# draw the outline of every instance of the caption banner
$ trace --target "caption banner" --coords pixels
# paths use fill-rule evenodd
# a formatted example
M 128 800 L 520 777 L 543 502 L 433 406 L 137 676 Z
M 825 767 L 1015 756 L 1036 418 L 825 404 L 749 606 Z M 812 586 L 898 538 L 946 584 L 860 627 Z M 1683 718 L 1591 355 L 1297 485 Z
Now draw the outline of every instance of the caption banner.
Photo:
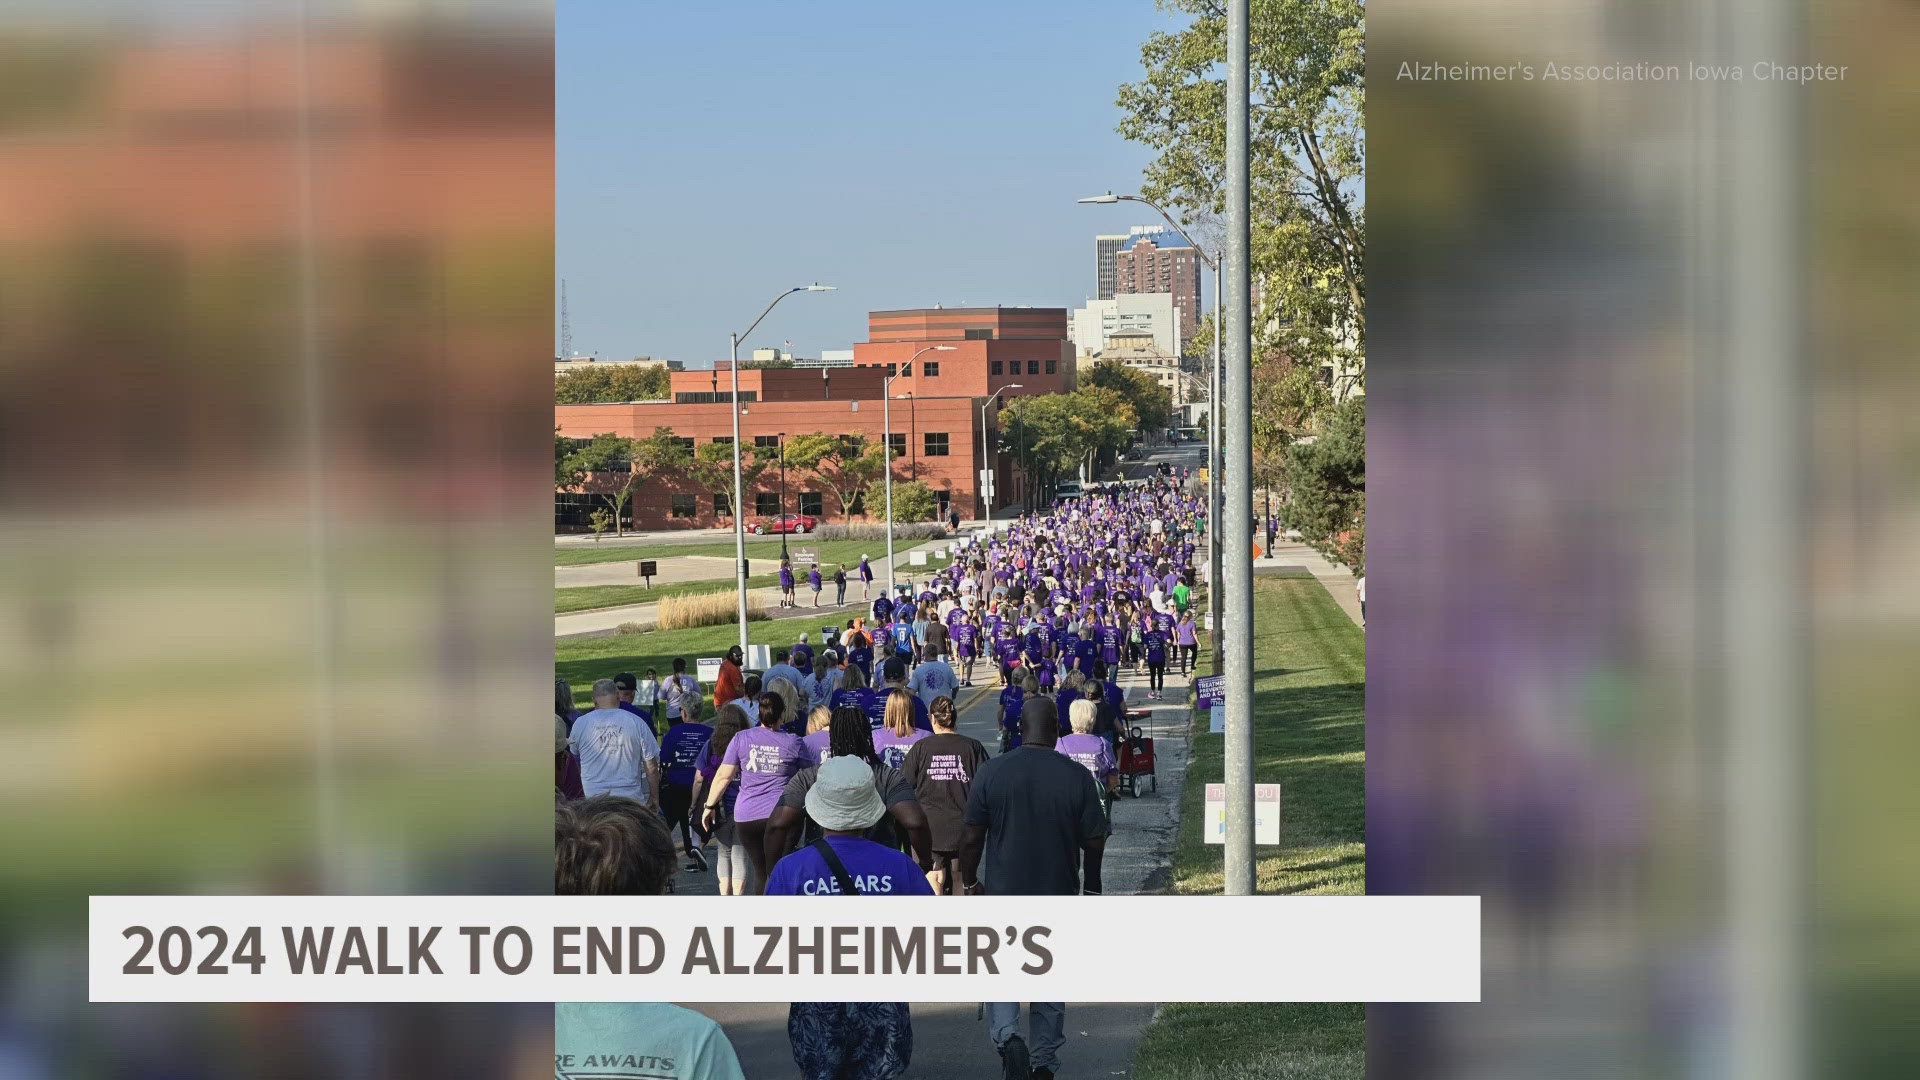
M 1100 897 L 1058 902 L 1033 897 L 713 899 L 700 897 L 374 896 L 95 896 L 90 901 L 90 998 L 97 1002 L 751 1001 L 804 1000 L 939 1002 L 977 1000 L 1162 1001 L 1476 1001 L 1480 992 L 1478 897 Z

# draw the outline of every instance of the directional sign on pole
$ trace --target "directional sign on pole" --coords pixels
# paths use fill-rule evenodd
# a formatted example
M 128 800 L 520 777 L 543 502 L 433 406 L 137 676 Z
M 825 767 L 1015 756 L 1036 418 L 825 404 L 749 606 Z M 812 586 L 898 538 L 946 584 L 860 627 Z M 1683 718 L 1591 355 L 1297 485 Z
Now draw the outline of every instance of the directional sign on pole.
M 1198 705 L 1202 708 L 1211 708 L 1224 702 L 1225 694 L 1225 675 L 1199 677 L 1194 683 Z

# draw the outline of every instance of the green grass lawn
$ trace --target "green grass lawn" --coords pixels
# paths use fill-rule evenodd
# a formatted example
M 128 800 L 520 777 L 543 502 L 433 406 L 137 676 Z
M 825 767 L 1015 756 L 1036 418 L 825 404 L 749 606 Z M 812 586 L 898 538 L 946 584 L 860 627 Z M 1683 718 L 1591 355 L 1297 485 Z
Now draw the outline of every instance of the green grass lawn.
M 1165 1005 L 1145 1035 L 1134 1061 L 1134 1075 L 1142 1080 L 1356 1080 L 1365 1075 L 1365 1005 L 1360 1003 L 1178 1003 Z
M 739 640 L 734 622 L 716 626 L 556 641 L 556 677 L 568 681 L 574 689 L 576 703 L 588 709 L 592 681 L 625 671 L 643 676 L 648 667 L 656 670 L 663 679 L 670 672 L 674 657 L 686 658 L 688 672 L 694 674 L 698 657 L 718 657 Z M 751 643 L 784 646 L 793 644 L 801 632 L 809 633 L 811 643 L 819 644 L 821 627 L 832 621 L 843 626 L 849 615 L 842 613 L 837 621 L 825 610 L 796 617 L 748 624 Z M 713 688 L 705 687 L 709 697 Z
M 555 566 L 583 565 L 648 558 L 659 559 L 690 556 L 706 556 L 732 559 L 736 552 L 732 540 L 700 544 L 662 544 L 609 539 L 600 543 L 559 546 L 555 548 Z M 820 541 L 804 535 L 792 534 L 786 538 L 789 550 L 805 548 L 817 551 L 831 589 L 831 570 L 836 563 L 846 562 L 850 576 L 854 574 L 861 555 L 866 554 L 876 561 L 885 557 L 885 540 Z M 756 537 L 748 535 L 747 544 L 748 559 L 757 567 L 764 562 L 769 569 L 777 569 L 780 550 L 780 536 Z M 920 543 L 896 540 L 896 552 L 902 552 Z
M 653 603 L 667 598 L 721 592 L 732 592 L 737 585 L 731 576 L 707 580 L 689 581 L 647 588 L 642 585 L 605 585 L 555 588 L 555 614 L 627 605 Z M 748 581 L 748 588 L 776 587 L 779 581 L 777 573 L 751 577 Z M 802 578 L 797 583 L 799 597 L 806 603 L 811 603 L 811 589 Z M 822 595 L 832 599 L 831 584 Z
M 1255 673 L 1254 737 L 1256 782 L 1282 784 L 1282 845 L 1256 849 L 1258 892 L 1288 894 L 1355 894 L 1364 893 L 1364 678 L 1365 636 L 1311 576 L 1262 576 L 1255 579 L 1254 651 Z M 1205 714 L 1195 717 L 1193 752 L 1183 794 L 1181 838 L 1175 857 L 1174 890 L 1181 893 L 1212 894 L 1223 890 L 1222 847 L 1204 844 L 1199 832 L 1206 783 L 1222 779 L 1224 737 L 1208 733 Z M 1210 658 L 1202 655 L 1202 670 L 1209 670 Z
M 1255 698 L 1254 721 L 1256 782 L 1282 784 L 1281 846 L 1256 849 L 1258 892 L 1284 894 L 1364 894 L 1364 636 L 1315 579 L 1300 575 L 1256 577 L 1254 620 Z M 1360 1003 L 1169 1003 L 1146 1034 L 1136 1058 L 1134 1074 L 1142 1080 L 1235 1080 L 1276 1077 L 1306 1080 L 1356 1080 L 1365 1073 L 1365 1009 Z M 1203 843 L 1200 832 L 1206 783 L 1222 779 L 1223 736 L 1208 733 L 1208 719 L 1201 713 L 1194 722 L 1193 749 L 1183 792 L 1181 834 L 1175 857 L 1173 892 L 1217 895 L 1223 888 L 1222 847 Z M 1210 671 L 1211 657 L 1202 645 L 1201 671 Z

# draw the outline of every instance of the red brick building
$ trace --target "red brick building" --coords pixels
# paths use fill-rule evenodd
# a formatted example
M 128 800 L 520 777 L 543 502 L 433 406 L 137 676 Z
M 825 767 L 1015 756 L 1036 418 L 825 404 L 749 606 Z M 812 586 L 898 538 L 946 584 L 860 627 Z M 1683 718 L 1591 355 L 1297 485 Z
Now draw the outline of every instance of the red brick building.
M 860 434 L 876 445 L 885 435 L 882 387 L 889 375 L 899 372 L 890 389 L 895 483 L 918 480 L 932 489 L 943 516 L 952 505 L 967 519 L 982 516 L 977 473 L 982 466 L 982 405 L 999 390 L 1016 385 L 1000 397 L 1063 392 L 1074 386 L 1075 368 L 1064 308 L 933 308 L 870 313 L 870 341 L 856 344 L 853 368 L 744 369 L 739 373 L 742 440 L 771 448 L 782 438 L 817 432 Z M 732 440 L 732 373 L 724 367 L 671 373 L 669 400 L 636 403 L 556 406 L 556 422 L 562 436 L 584 440 L 601 433 L 644 438 L 664 426 L 693 447 Z M 637 488 L 627 524 L 639 529 L 715 527 L 730 522 L 731 483 L 710 491 L 688 476 Z M 845 518 L 837 495 L 821 478 L 789 468 L 783 512 L 804 513 L 835 521 Z M 559 493 L 556 528 L 585 529 L 592 509 L 607 505 L 595 493 L 622 482 L 623 476 L 591 477 L 584 491 Z M 781 477 L 774 467 L 745 495 L 748 521 L 782 512 Z M 1021 483 L 1006 455 L 995 455 L 996 509 L 1022 498 Z M 916 352 L 933 345 L 953 345 L 954 352 L 925 352 L 908 373 L 901 368 Z M 985 416 L 989 435 L 997 422 L 997 404 Z

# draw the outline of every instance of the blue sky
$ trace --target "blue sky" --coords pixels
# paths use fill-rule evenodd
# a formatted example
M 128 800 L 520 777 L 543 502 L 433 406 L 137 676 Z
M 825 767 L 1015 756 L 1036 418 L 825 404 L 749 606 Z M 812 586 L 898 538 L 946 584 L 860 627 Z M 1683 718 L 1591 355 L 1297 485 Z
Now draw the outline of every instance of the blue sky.
M 780 289 L 817 280 L 840 290 L 785 299 L 741 350 L 791 341 L 803 357 L 864 340 L 867 310 L 944 304 L 1078 306 L 1093 292 L 1093 235 L 1149 221 L 1138 208 L 1075 206 L 1081 195 L 1135 189 L 1149 153 L 1117 135 L 1116 88 L 1140 76 L 1139 47 L 1153 31 L 1177 25 L 1147 0 L 972 0 L 965 2 L 557 0 L 556 274 L 566 279 L 575 350 L 620 358 L 643 354 L 701 365 L 725 356 L 728 332 L 743 329 Z

